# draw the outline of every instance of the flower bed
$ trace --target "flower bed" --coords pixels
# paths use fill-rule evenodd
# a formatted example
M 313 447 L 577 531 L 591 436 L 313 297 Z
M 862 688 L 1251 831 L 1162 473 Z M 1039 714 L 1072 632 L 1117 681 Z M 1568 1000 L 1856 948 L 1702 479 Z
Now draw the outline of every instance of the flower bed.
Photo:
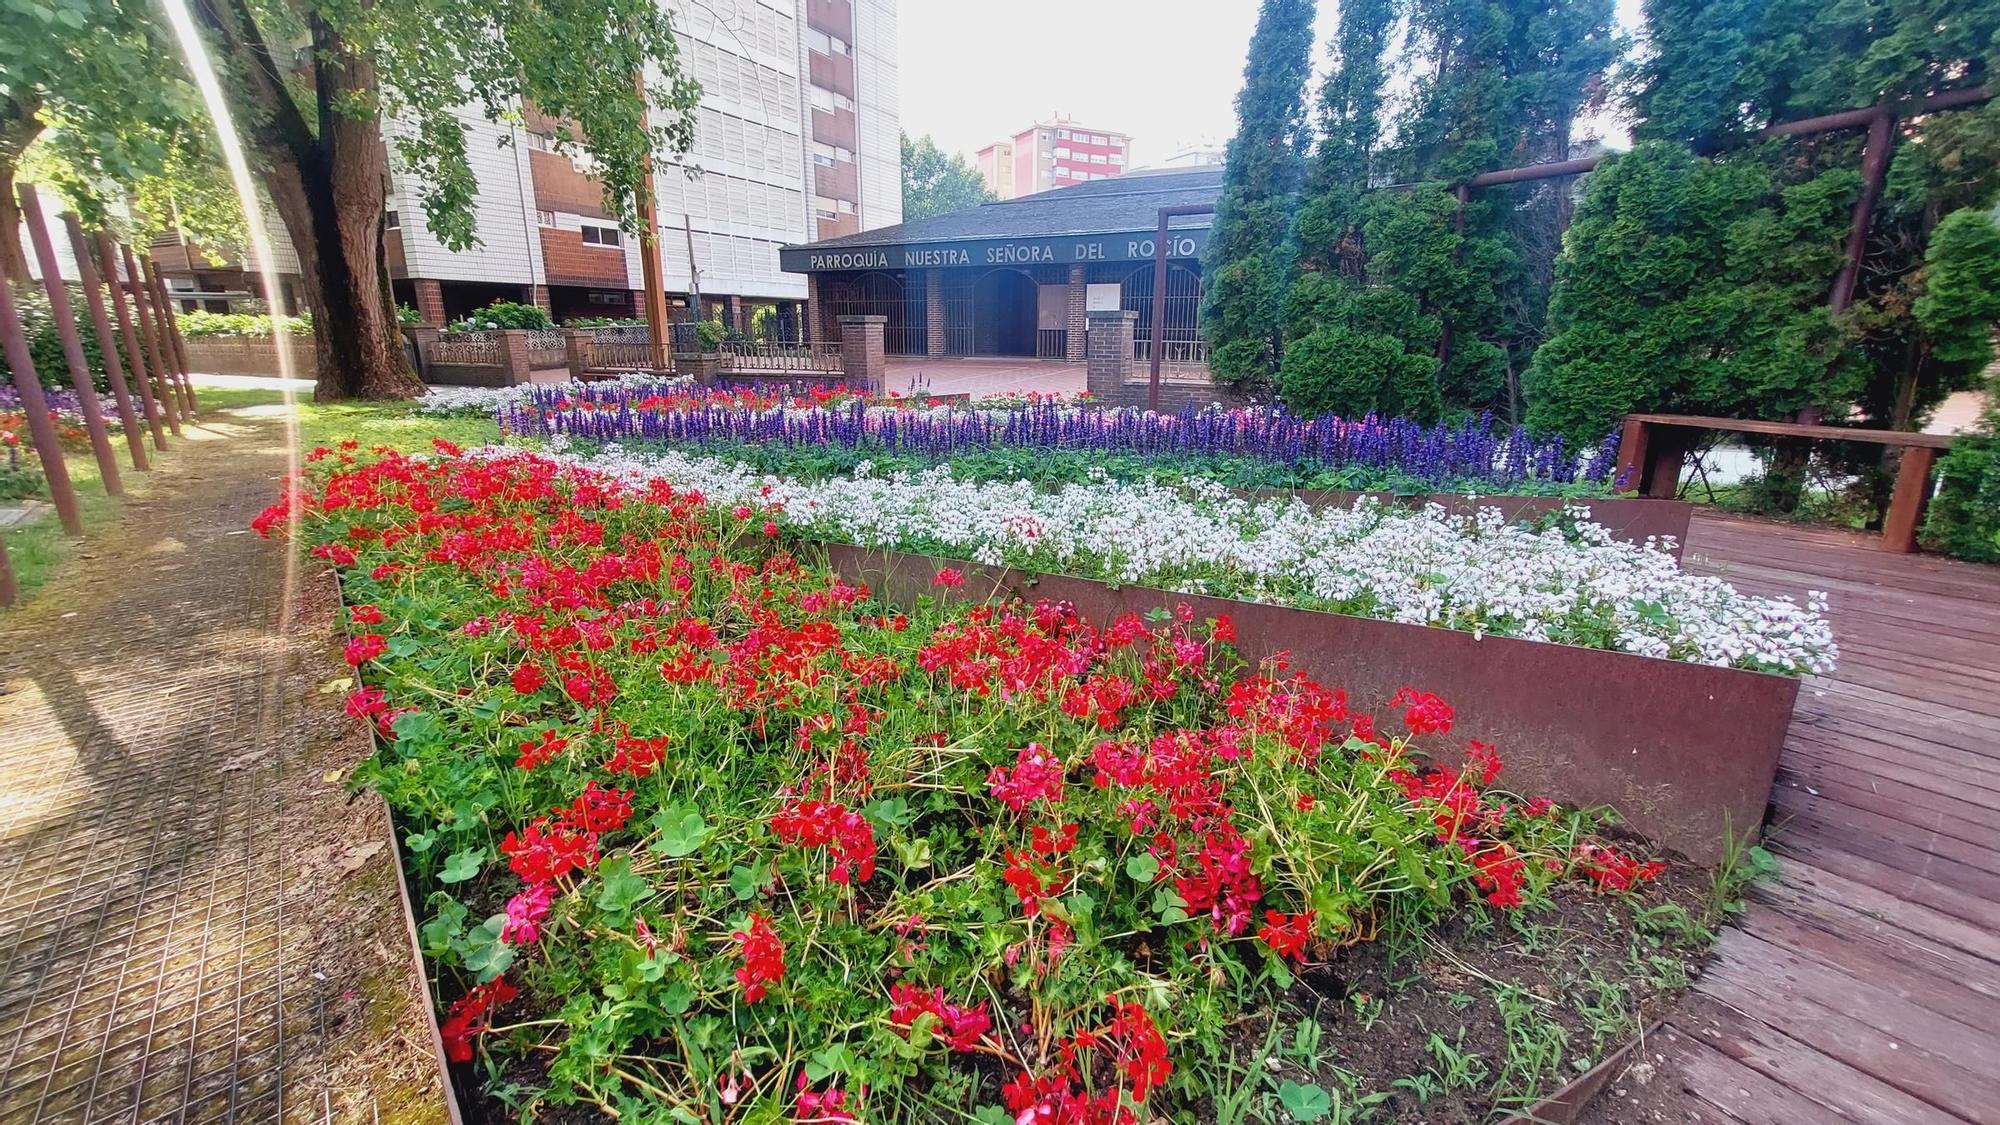
M 580 395 L 532 395 L 507 407 L 501 422 L 512 432 L 535 436 L 702 446 L 729 442 L 809 451 L 846 450 L 858 457 L 904 457 L 936 463 L 973 452 L 1012 453 L 1023 470 L 1052 453 L 1082 453 L 1097 459 L 1125 455 L 1149 461 L 1233 466 L 1241 484 L 1333 488 L 1376 488 L 1502 492 L 1603 494 L 1613 489 L 1618 437 L 1615 432 L 1581 457 L 1558 437 L 1540 442 L 1522 429 L 1501 433 L 1485 418 L 1427 427 L 1402 419 L 1300 418 L 1279 408 L 1187 409 L 1173 416 L 1052 401 L 997 400 L 966 410 L 917 411 L 850 400 L 743 402 L 729 396 L 660 395 L 645 387 L 595 387 Z
M 962 482 L 945 467 L 918 475 L 801 480 L 754 474 L 739 464 L 675 452 L 637 453 L 612 447 L 577 461 L 636 483 L 659 477 L 724 503 L 772 506 L 776 518 L 802 533 L 842 542 L 1207 595 L 1273 603 L 1489 635 L 1556 642 L 1701 663 L 1794 674 L 1829 670 L 1837 652 L 1816 591 L 1806 603 L 1741 595 L 1721 579 L 1687 574 L 1669 553 L 1618 541 L 1589 523 L 1539 530 L 1507 524 L 1492 508 L 1456 517 L 1439 509 L 1408 512 L 1371 504 L 1316 510 L 1300 500 L 1255 502 L 1198 481 L 1183 489 L 1102 481 L 1045 491 L 1026 482 Z
M 780 547 L 781 530 L 763 507 L 728 509 L 662 481 L 628 482 L 529 454 L 470 459 L 445 446 L 437 460 L 316 453 L 321 479 L 256 521 L 269 534 L 295 512 L 352 603 L 345 657 L 361 677 L 348 710 L 378 728 L 383 748 L 358 775 L 396 808 L 426 901 L 420 940 L 451 991 L 446 1052 L 495 1097 L 484 1109 L 589 1106 L 622 1120 L 745 1119 L 1137 1122 L 1157 1116 L 1213 1120 L 1224 1103 L 1307 1117 L 1318 1106 L 1449 1100 L 1471 1113 L 1535 1100 L 1607 1045 L 1564 1003 L 1494 977 L 1487 1041 L 1457 1037 L 1457 1063 L 1414 1096 L 1395 1078 L 1438 1053 L 1342 1070 L 1422 1030 L 1378 1021 L 1404 998 L 1365 947 L 1377 936 L 1470 943 L 1496 919 L 1580 904 L 1611 964 L 1648 943 L 1619 892 L 1648 889 L 1662 868 L 1593 837 L 1588 816 L 1500 794 L 1501 751 L 1453 736 L 1453 708 L 1422 690 L 1397 691 L 1382 727 L 1330 689 L 1272 662 L 1247 667 L 1232 648 L 1233 622 L 1188 611 L 1093 625 L 1059 604 L 890 609 Z M 1323 1024 L 1350 1037 L 1339 1052 L 1316 1050 Z M 1298 1028 L 1270 1004 L 1311 1004 Z
M 495 387 L 431 385 L 415 404 L 417 412 L 429 414 L 509 417 L 521 403 L 546 401 L 561 402 L 575 396 L 585 396 L 594 389 L 608 386 L 627 387 L 660 396 L 683 393 L 692 382 L 687 379 L 664 379 L 648 375 L 636 375 L 589 382 L 568 382 L 557 384 L 521 384 Z

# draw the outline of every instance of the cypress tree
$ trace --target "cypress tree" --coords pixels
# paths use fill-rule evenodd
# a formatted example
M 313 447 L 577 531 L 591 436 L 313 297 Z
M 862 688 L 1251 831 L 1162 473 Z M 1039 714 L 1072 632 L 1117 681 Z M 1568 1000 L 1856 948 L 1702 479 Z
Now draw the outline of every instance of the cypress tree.
M 1228 381 L 1267 378 L 1276 367 L 1281 347 L 1280 320 L 1283 298 L 1292 268 L 1291 228 L 1302 182 L 1307 134 L 1303 101 L 1316 3 L 1312 0 L 1264 0 L 1249 49 L 1244 88 L 1235 100 L 1239 127 L 1228 145 L 1224 183 L 1204 260 L 1205 288 L 1201 316 L 1216 378 Z

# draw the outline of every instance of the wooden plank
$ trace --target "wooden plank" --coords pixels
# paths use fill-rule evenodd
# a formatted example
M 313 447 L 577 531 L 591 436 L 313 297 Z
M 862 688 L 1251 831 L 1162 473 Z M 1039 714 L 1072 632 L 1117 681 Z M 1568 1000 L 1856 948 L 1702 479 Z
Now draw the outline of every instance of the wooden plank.
M 1904 431 L 1855 428 L 1675 414 L 1631 414 L 1626 419 L 1644 422 L 1650 425 L 1764 434 L 1818 440 L 1839 440 L 1888 445 L 1948 449 L 1953 443 L 1953 436 Z
M 2000 933 L 1923 905 L 1910 902 L 1874 886 L 1828 870 L 1805 859 L 1785 855 L 1779 863 L 1777 879 L 1758 883 L 1750 893 L 1757 900 L 1783 906 L 1796 913 L 1810 903 L 1830 911 L 1846 911 L 1871 923 L 1888 923 L 1927 942 L 1952 949 L 2000 967 Z
M 1743 1125 L 1826 1125 L 1829 1109 L 1719 1049 L 1712 1040 L 1721 1037 L 1719 1030 L 1709 1035 L 1693 1028 L 1669 1027 L 1660 1038 L 1659 1065 L 1673 1076 L 1653 1081 L 1674 1081 L 1685 1098 Z M 1715 1120 L 1705 1115 L 1695 1120 Z
M 1937 824 L 1916 824 L 1851 804 L 1840 804 L 1790 788 L 1774 793 L 1778 808 L 1796 832 L 1811 832 L 1823 839 L 1878 839 L 1883 845 L 1908 850 L 1993 876 L 1992 893 L 2000 899 L 2000 853 L 1991 844 L 1970 842 L 1942 832 L 1942 814 L 1937 814 Z M 1971 832 L 1971 828 L 1959 827 L 1960 832 Z
M 1918 1102 L 1983 1125 L 2000 1120 L 2000 1078 L 1995 1078 L 1990 1063 L 2000 1056 L 2000 1041 L 1967 1025 L 1943 1017 L 1870 982 L 1852 977 L 1808 957 L 1732 931 L 1723 940 L 1738 945 L 1701 975 L 1696 988 L 1803 1045 L 1839 1061 Z
M 1808 839 L 1789 839 L 1779 845 L 1787 855 L 1795 855 L 1827 871 L 1882 890 L 1895 897 L 1924 906 L 1974 925 L 2000 930 L 2000 904 L 1992 900 L 1942 885 L 1909 872 L 1855 853 L 1842 846 Z
M 2000 807 L 1965 800 L 1961 791 L 1933 783 L 1915 784 L 1887 777 L 1888 765 L 1872 772 L 1859 770 L 1841 763 L 1812 758 L 1802 754 L 1787 754 L 1781 762 L 1774 794 L 1784 790 L 1796 790 L 1805 795 L 1874 812 L 1970 842 L 2000 850 Z
M 1807 920 L 1791 916 L 1769 905 L 1751 904 L 1741 919 L 1741 932 L 1789 951 L 1806 955 L 1840 973 L 1885 990 L 1928 1011 L 1975 1028 L 1987 1026 L 2000 1011 L 2000 975 L 1973 958 L 1948 959 L 1911 957 L 1909 951 L 1864 937 L 1855 926 L 1829 925 L 1825 919 Z
M 1964 1120 L 1915 1098 L 1786 1035 L 1729 1004 L 1703 994 L 1695 994 L 1677 1011 L 1672 1025 L 1783 1088 L 1792 1096 L 1813 1104 L 1812 1114 L 1802 1119 L 1820 1125 L 1833 1120 L 1873 1125 L 1962 1125 Z M 1749 1089 L 1758 1100 L 1746 1120 L 1773 1123 L 1800 1120 L 1795 1102 L 1773 1098 L 1769 1091 Z M 1712 1101 L 1727 1105 L 1727 1093 L 1715 1086 L 1730 1079 L 1730 1074 L 1697 1069 L 1683 1074 L 1683 1084 Z M 1697 1056 L 1686 1061 L 1700 1067 L 1703 1061 Z

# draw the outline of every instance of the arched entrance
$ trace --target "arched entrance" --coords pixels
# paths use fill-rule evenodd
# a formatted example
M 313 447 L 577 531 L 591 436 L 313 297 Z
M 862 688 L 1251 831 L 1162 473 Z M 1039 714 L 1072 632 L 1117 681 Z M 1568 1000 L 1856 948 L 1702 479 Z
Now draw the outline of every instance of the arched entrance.
M 911 291 L 902 277 L 884 272 L 870 272 L 828 284 L 826 299 L 828 311 L 833 319 L 832 331 L 838 339 L 838 317 L 852 315 L 879 315 L 886 318 L 884 338 L 886 354 L 923 354 L 926 325 L 925 293 L 920 285 Z
M 973 350 L 977 355 L 1032 356 L 1036 354 L 1038 286 L 1026 273 L 1010 269 L 998 269 L 981 276 L 973 286 L 974 329 Z

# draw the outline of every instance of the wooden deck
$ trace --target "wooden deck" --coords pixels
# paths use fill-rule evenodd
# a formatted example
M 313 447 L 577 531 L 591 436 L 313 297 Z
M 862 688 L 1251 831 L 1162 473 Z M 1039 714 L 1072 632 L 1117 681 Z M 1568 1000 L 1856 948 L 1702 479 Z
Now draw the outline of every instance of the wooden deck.
M 1645 1050 L 1655 1068 L 1637 1105 L 1608 1092 L 1590 1114 L 1594 1121 L 1664 1120 L 1776 1125 L 1831 1122 L 2000 1123 L 2000 570 L 1884 552 L 1873 537 L 1700 515 L 1689 533 L 1689 568 L 1724 575 L 1746 592 L 1798 594 L 1809 587 L 1829 591 L 1841 660 L 1834 676 L 1807 680 L 1784 751 L 1774 797 L 1778 817 L 1767 842 L 1780 861 L 1780 878 L 1755 888 L 1740 927 L 1726 930 L 1715 962 Z M 1613 1083 L 1630 1096 L 1643 1073 Z

